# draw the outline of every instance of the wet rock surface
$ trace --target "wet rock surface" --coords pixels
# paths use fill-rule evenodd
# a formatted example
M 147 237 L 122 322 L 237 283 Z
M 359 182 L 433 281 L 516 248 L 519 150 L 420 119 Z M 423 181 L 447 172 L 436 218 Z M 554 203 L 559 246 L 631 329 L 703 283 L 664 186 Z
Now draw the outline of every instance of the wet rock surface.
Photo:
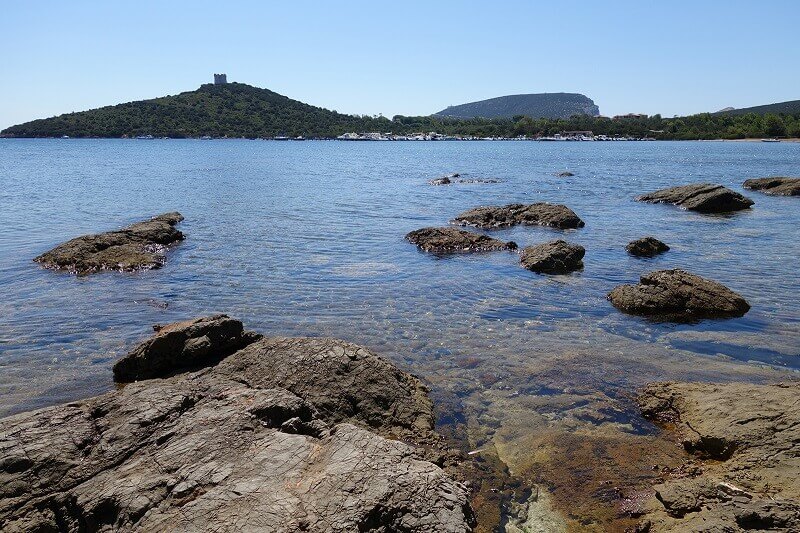
M 412 243 L 416 245 L 423 251 L 442 254 L 469 252 L 480 252 L 502 250 L 516 250 L 517 244 L 512 241 L 506 242 L 488 236 L 450 227 L 435 228 L 431 227 L 413 231 L 407 234 L 405 238 Z
M 413 376 L 403 373 L 365 348 L 332 338 L 263 338 L 227 357 L 219 365 L 188 374 L 137 382 L 95 398 L 0 419 L 0 528 L 4 531 L 216 530 L 311 531 L 470 531 L 475 526 L 466 488 L 424 457 L 417 447 L 385 436 L 408 436 L 412 442 L 435 437 L 431 404 L 424 386 Z
M 81 275 L 104 270 L 131 271 L 152 269 L 161 267 L 165 261 L 165 252 L 169 246 L 182 240 L 185 236 L 174 226 L 184 219 L 180 213 L 172 212 L 163 214 L 146 221 L 133 224 L 120 230 L 78 237 L 70 240 L 35 258 L 34 261 L 46 268 L 62 270 Z
M 156 325 L 156 335 L 143 342 L 116 363 L 113 368 L 115 382 L 129 382 L 160 377 L 166 377 L 177 371 L 215 364 L 234 352 L 258 340 L 261 336 L 251 332 L 245 332 L 241 322 L 222 314 L 172 324 L 162 327 Z
M 644 257 L 651 257 L 667 251 L 671 248 L 661 241 L 653 237 L 648 236 L 631 242 L 626 247 L 626 251 L 633 256 Z
M 800 196 L 800 178 L 784 177 L 768 177 L 764 178 L 747 179 L 742 186 L 747 189 L 759 191 L 766 194 L 781 196 Z
M 544 203 L 528 204 L 511 204 L 503 206 L 487 206 L 471 209 L 456 216 L 452 223 L 467 226 L 473 226 L 481 228 L 493 228 L 508 227 L 516 225 L 536 225 L 552 227 L 562 229 L 569 229 L 583 227 L 584 223 L 573 211 L 564 205 Z
M 743 316 L 750 308 L 749 304 L 737 293 L 715 281 L 709 280 L 679 269 L 652 272 L 641 277 L 639 285 L 620 285 L 609 293 L 608 298 L 614 306 L 626 313 L 657 317 L 668 320 L 681 321 L 690 321 L 703 318 L 727 318 Z
M 650 503 L 645 524 L 652 531 L 797 531 L 800 527 L 800 461 L 800 382 L 770 385 L 758 385 L 743 383 L 667 383 L 652 383 L 643 389 L 638 401 L 644 416 L 665 425 L 676 433 L 685 450 L 691 454 L 690 465 L 654 487 L 656 496 Z
M 637 201 L 652 203 L 664 203 L 673 204 L 688 210 L 704 213 L 720 213 L 731 212 L 746 209 L 755 204 L 752 200 L 721 185 L 704 183 L 679 186 L 663 189 L 637 197 Z
M 555 174 L 557 178 L 558 177 L 563 177 L 561 178 L 568 177 L 573 177 L 575 174 L 571 172 L 567 171 L 562 171 L 564 172 L 559 172 Z
M 556 240 L 524 248 L 521 255 L 521 265 L 527 269 L 538 273 L 557 274 L 564 274 L 583 268 L 582 260 L 585 254 L 585 250 L 582 246 L 562 240 Z

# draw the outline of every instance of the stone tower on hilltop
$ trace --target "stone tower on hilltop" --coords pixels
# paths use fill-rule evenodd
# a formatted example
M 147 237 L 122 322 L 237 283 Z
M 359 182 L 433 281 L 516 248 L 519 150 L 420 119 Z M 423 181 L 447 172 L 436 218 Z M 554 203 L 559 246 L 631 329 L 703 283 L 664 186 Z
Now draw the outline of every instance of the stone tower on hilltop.
M 226 84 L 227 82 L 227 78 L 226 74 L 216 74 L 215 72 L 214 77 L 214 84 L 217 85 Z

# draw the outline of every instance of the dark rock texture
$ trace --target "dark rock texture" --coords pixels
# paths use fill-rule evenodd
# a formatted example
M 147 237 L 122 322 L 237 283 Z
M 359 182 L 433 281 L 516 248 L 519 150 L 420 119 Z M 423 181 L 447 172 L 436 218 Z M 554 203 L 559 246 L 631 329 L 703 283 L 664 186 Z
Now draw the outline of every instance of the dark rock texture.
M 173 226 L 183 220 L 183 216 L 176 212 L 158 215 L 148 221 L 136 223 L 120 230 L 93 235 L 86 235 L 72 239 L 35 258 L 34 261 L 47 268 L 67 271 L 78 274 L 87 274 L 103 270 L 131 271 L 158 268 L 164 264 L 166 251 L 168 246 L 182 240 L 185 236 Z
M 677 269 L 652 272 L 642 276 L 638 285 L 620 285 L 609 293 L 608 298 L 614 306 L 624 312 L 640 315 L 659 316 L 666 319 L 680 321 L 708 318 L 726 318 L 743 316 L 751 307 L 740 295 L 717 282 Z
M 627 252 L 632 255 L 642 257 L 651 257 L 667 251 L 671 248 L 661 241 L 649 236 L 630 242 L 626 247 Z
M 736 211 L 746 209 L 755 204 L 752 200 L 721 185 L 703 183 L 680 186 L 664 189 L 640 196 L 636 200 L 651 203 L 667 203 L 676 205 L 685 209 L 705 213 L 720 213 Z
M 743 383 L 710 384 L 706 383 L 653 383 L 644 388 L 638 399 L 644 416 L 673 428 L 696 464 L 686 470 L 692 474 L 670 478 L 655 487 L 655 497 L 648 516 L 651 531 L 728 531 L 733 532 L 759 530 L 800 531 L 800 483 L 800 463 L 797 459 L 800 455 L 800 382 L 772 385 L 758 385 Z
M 556 177 L 573 177 L 575 174 L 571 172 L 567 171 L 563 171 L 556 174 Z
M 464 532 L 475 527 L 466 489 L 437 466 L 423 458 L 416 447 L 385 436 L 409 437 L 411 441 L 423 441 L 433 435 L 433 411 L 424 386 L 414 377 L 403 373 L 365 348 L 334 339 L 308 338 L 263 338 L 226 357 L 218 365 L 187 374 L 132 383 L 117 391 L 86 400 L 0 419 L 0 531 L 277 531 Z M 178 331 L 223 320 L 213 317 L 163 329 Z
M 442 185 L 449 185 L 453 183 L 453 181 L 450 176 L 446 176 L 438 178 L 429 181 L 429 184 L 437 186 Z M 458 175 L 453 175 L 456 176 Z
M 465 252 L 479 252 L 501 250 L 515 250 L 518 246 L 512 241 L 507 243 L 487 236 L 451 227 L 432 228 L 432 227 L 413 231 L 407 234 L 405 238 L 412 243 L 417 245 L 423 251 L 442 254 Z
M 567 229 L 583 227 L 584 223 L 573 211 L 564 205 L 543 203 L 528 204 L 512 204 L 504 206 L 491 206 L 475 208 L 461 213 L 452 221 L 456 224 L 484 228 L 492 228 L 507 227 L 517 225 L 536 225 Z
M 763 178 L 749 179 L 744 182 L 743 187 L 749 189 L 759 191 L 769 195 L 790 196 L 800 196 L 800 178 L 782 177 L 767 177 Z
M 173 324 L 163 327 L 157 327 L 157 334 L 140 344 L 115 364 L 113 369 L 115 382 L 127 382 L 168 376 L 177 371 L 206 366 L 217 362 L 243 347 L 259 339 L 260 335 L 244 331 L 242 323 L 225 315 L 216 315 Z
M 527 269 L 538 273 L 559 274 L 565 274 L 583 268 L 582 260 L 585 254 L 585 250 L 582 246 L 561 240 L 556 240 L 524 248 L 521 255 L 521 264 Z

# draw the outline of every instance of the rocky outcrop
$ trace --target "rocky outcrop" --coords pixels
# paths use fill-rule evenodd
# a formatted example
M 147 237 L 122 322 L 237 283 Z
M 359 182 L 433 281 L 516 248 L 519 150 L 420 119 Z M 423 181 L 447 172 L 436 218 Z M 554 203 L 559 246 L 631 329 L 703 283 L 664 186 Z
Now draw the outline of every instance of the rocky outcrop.
M 184 219 L 180 213 L 174 212 L 157 216 L 148 221 L 136 223 L 120 230 L 93 235 L 86 235 L 72 239 L 35 258 L 34 261 L 47 268 L 63 270 L 82 275 L 103 270 L 132 271 L 159 268 L 164 264 L 167 247 L 184 239 L 184 235 L 173 226 Z
M 579 228 L 586 224 L 570 209 L 564 205 L 544 203 L 528 204 L 512 204 L 504 206 L 491 206 L 475 208 L 464 212 L 455 217 L 453 223 L 466 226 L 473 226 L 481 228 L 497 228 L 518 225 L 535 225 L 546 226 L 563 229 Z
M 524 248 L 521 255 L 521 264 L 527 269 L 538 273 L 557 274 L 565 274 L 583 268 L 582 260 L 585 254 L 585 250 L 582 246 L 561 240 L 556 240 Z
M 721 185 L 703 183 L 672 187 L 647 194 L 638 197 L 637 201 L 653 203 L 666 203 L 673 204 L 685 209 L 705 213 L 720 213 L 736 211 L 746 209 L 755 204 L 752 200 Z
M 463 184 L 479 184 L 477 183 L 490 184 L 501 183 L 501 180 L 492 178 L 459 178 L 461 174 L 456 173 L 449 175 L 431 180 L 427 183 L 434 186 L 456 184 L 456 183 Z
M 782 177 L 766 177 L 766 178 L 747 179 L 743 184 L 744 188 L 759 191 L 765 194 L 783 196 L 800 196 L 800 178 Z
M 568 177 L 573 177 L 575 174 L 571 172 L 567 171 L 563 171 L 563 172 L 556 173 L 556 177 L 563 177 L 561 178 Z
M 679 321 L 690 321 L 703 318 L 726 318 L 743 316 L 751 307 L 740 295 L 719 283 L 678 269 L 651 272 L 641 277 L 639 285 L 620 285 L 609 293 L 608 298 L 614 306 L 624 312 L 638 315 L 657 316 L 664 319 Z
M 109 531 L 113 530 L 234 531 L 366 531 L 453 532 L 472 531 L 474 521 L 465 487 L 451 479 L 441 468 L 423 458 L 416 447 L 385 436 L 407 436 L 412 443 L 433 436 L 433 410 L 422 383 L 362 347 L 334 339 L 304 338 L 263 338 L 228 356 L 215 366 L 169 378 L 140 381 L 95 398 L 0 419 L 0 531 Z M 182 331 L 223 320 L 218 317 L 162 328 L 169 331 Z
M 651 531 L 741 531 L 762 530 L 795 531 L 800 529 L 800 484 L 796 483 L 800 474 L 800 384 L 799 382 L 775 385 L 684 383 L 654 383 L 645 387 L 638 399 L 643 415 L 674 430 L 692 459 L 692 466 L 672 475 L 654 487 L 655 495 L 646 522 Z
M 140 344 L 115 364 L 113 368 L 114 380 L 118 382 L 129 382 L 160 377 L 165 377 L 178 371 L 201 367 L 216 363 L 236 351 L 259 339 L 260 335 L 244 331 L 242 323 L 223 314 L 172 324 L 164 327 L 156 326 L 156 335 Z
M 512 241 L 506 242 L 483 235 L 450 227 L 437 228 L 431 227 L 413 231 L 407 234 L 405 238 L 412 243 L 416 245 L 423 251 L 441 254 L 446 254 L 464 252 L 480 252 L 502 250 L 517 250 L 517 244 Z
M 661 241 L 650 236 L 630 242 L 626 247 L 626 250 L 629 254 L 640 257 L 651 257 L 667 251 L 671 248 Z

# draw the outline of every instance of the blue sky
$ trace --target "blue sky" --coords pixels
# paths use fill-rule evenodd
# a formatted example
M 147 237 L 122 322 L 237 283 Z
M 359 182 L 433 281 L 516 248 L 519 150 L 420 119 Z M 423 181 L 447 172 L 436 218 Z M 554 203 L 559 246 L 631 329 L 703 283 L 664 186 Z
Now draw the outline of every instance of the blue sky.
M 268 88 L 296 99 L 342 112 L 364 114 L 430 114 L 450 105 L 502 95 L 532 92 L 582 92 L 594 100 L 606 116 L 631 111 L 668 116 L 800 99 L 800 40 L 796 39 L 800 10 L 799 1 L 581 1 L 403 1 L 278 2 L 160 1 L 35 1 L 2 0 L 0 7 L 0 128 L 31 119 L 191 90 L 210 81 L 214 72 L 227 72 L 229 80 Z

